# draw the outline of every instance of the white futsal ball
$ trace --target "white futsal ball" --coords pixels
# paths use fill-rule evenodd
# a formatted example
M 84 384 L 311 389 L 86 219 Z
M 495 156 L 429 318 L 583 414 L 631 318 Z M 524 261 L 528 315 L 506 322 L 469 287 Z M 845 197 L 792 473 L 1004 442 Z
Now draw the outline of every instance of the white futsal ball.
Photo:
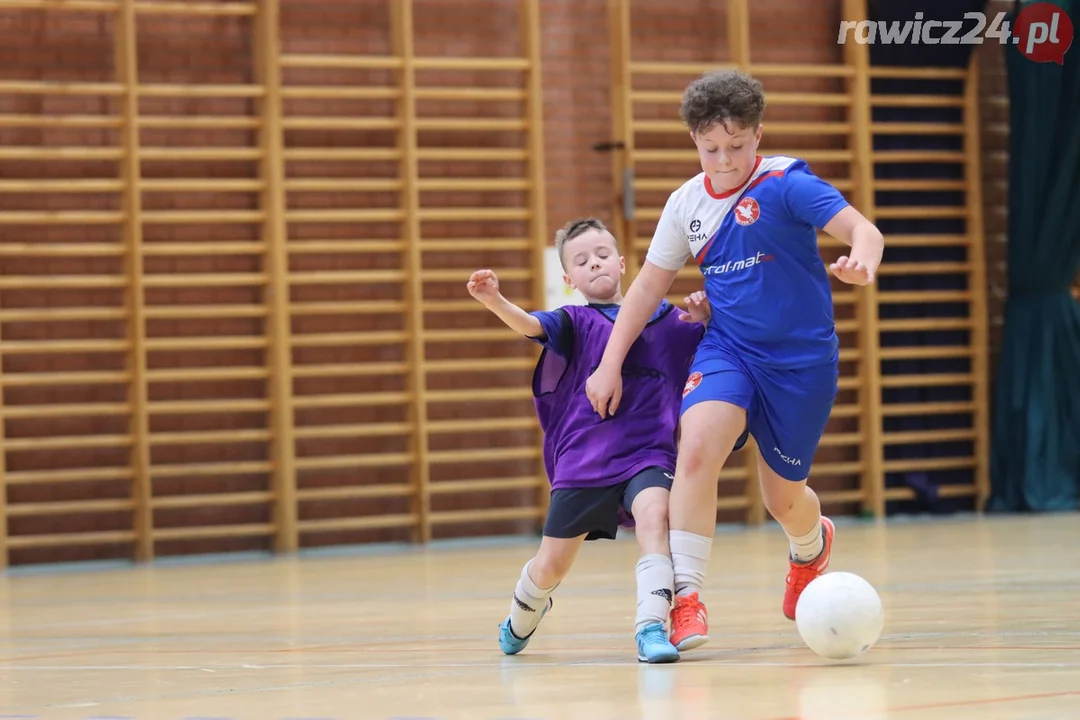
M 795 621 L 799 634 L 812 651 L 825 658 L 843 660 L 854 658 L 866 652 L 876 643 L 882 632 L 884 618 L 881 600 L 873 586 L 860 576 L 846 572 L 831 572 L 820 576 L 809 583 L 800 595 L 796 608 Z

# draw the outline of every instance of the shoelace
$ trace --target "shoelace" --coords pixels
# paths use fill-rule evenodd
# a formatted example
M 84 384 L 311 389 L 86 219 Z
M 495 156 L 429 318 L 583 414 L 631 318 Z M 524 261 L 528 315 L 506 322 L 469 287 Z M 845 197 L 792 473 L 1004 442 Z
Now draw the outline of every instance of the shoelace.
M 800 593 L 813 579 L 817 577 L 817 572 L 809 566 L 793 567 L 789 572 L 788 581 L 796 592 Z
M 700 605 L 696 602 L 688 602 L 676 605 L 673 611 L 676 623 L 683 623 L 695 620 L 697 617 Z

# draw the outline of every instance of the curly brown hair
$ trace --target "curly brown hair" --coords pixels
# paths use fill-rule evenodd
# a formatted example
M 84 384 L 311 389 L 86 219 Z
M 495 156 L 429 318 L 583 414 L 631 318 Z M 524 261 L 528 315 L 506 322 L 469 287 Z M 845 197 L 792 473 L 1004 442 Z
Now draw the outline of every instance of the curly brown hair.
M 689 84 L 684 93 L 680 114 L 682 119 L 692 133 L 697 134 L 707 132 L 717 124 L 721 124 L 732 133 L 738 129 L 755 128 L 761 123 L 766 107 L 766 100 L 761 82 L 744 73 L 734 70 L 721 70 L 706 73 Z M 729 127 L 729 122 L 733 122 L 737 127 Z

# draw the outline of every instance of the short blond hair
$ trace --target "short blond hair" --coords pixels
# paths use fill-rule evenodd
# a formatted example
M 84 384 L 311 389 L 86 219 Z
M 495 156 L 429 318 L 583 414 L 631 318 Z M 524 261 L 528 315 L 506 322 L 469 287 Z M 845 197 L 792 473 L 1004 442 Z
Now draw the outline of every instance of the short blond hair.
M 599 219 L 591 217 L 570 221 L 557 231 L 555 235 L 555 246 L 562 266 L 565 271 L 566 267 L 563 253 L 563 249 L 566 243 L 590 230 L 595 230 L 603 232 L 609 232 L 605 224 Z

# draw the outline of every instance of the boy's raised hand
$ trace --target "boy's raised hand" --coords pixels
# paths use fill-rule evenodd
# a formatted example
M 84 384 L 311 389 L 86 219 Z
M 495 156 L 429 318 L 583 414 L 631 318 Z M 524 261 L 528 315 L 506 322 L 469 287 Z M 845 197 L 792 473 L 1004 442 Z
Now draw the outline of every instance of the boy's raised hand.
M 862 262 L 846 256 L 842 256 L 829 266 L 834 275 L 847 284 L 858 285 L 867 285 L 873 282 L 875 275 L 874 269 L 872 269 Z
M 499 297 L 500 293 L 498 279 L 494 271 L 488 269 L 484 269 L 473 272 L 467 284 L 467 288 L 470 294 L 476 299 L 485 305 L 489 304 Z
M 686 310 L 679 313 L 679 320 L 686 322 L 707 324 L 711 314 L 711 308 L 706 293 L 700 289 L 684 299 Z

